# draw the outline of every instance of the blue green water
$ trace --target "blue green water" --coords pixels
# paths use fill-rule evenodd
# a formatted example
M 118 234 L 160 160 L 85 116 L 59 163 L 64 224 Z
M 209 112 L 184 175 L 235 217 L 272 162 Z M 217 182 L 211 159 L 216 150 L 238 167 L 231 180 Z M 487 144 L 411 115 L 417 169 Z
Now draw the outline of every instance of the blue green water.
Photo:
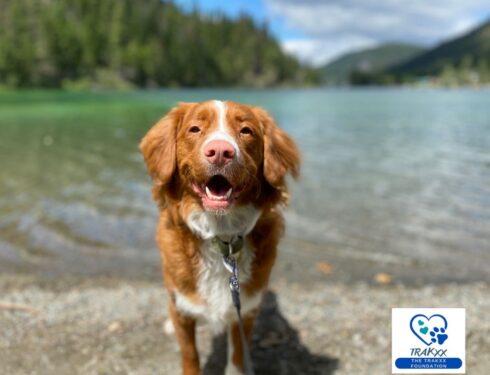
M 450 258 L 477 266 L 490 263 L 490 91 L 389 89 L 353 90 L 312 89 L 308 90 L 174 90 L 116 93 L 99 93 L 25 92 L 0 94 L 0 261 L 16 263 L 29 262 L 36 264 L 47 259 L 73 259 L 87 255 L 96 257 L 117 252 L 131 258 L 155 252 L 153 236 L 157 212 L 149 194 L 150 183 L 136 145 L 145 132 L 170 106 L 179 101 L 197 101 L 211 99 L 235 100 L 265 107 L 299 144 L 304 159 L 300 182 L 291 184 L 292 202 L 286 213 L 288 224 L 287 236 L 316 243 L 336 251 L 432 259 Z

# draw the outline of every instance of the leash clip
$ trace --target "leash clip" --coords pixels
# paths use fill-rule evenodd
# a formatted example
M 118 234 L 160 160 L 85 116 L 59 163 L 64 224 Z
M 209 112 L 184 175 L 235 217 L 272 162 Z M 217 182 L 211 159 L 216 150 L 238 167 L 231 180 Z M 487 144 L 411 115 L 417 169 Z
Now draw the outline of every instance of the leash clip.
M 223 257 L 223 263 L 225 267 L 231 274 L 229 281 L 229 285 L 231 292 L 239 294 L 240 290 L 239 279 L 239 269 L 235 258 L 233 254 L 233 248 L 231 242 L 229 245 L 229 254 Z
M 226 241 L 217 236 L 213 238 L 213 241 L 217 247 L 224 257 L 233 255 L 239 252 L 243 248 L 244 242 L 243 236 L 238 235 L 233 237 L 228 241 Z

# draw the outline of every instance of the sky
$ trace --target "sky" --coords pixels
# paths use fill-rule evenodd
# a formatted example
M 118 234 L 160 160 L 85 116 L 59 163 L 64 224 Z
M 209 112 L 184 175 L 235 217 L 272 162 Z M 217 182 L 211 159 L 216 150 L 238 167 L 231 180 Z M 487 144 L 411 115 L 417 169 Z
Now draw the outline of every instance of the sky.
M 401 42 L 427 46 L 432 46 L 464 33 L 490 18 L 490 0 L 484 0 L 265 0 L 174 0 L 185 9 L 189 10 L 196 6 L 204 13 L 213 13 L 220 12 L 232 17 L 245 13 L 250 14 L 259 23 L 267 22 L 272 33 L 279 41 L 284 50 L 297 56 L 301 60 L 315 66 L 320 66 L 347 52 L 371 47 L 388 42 Z

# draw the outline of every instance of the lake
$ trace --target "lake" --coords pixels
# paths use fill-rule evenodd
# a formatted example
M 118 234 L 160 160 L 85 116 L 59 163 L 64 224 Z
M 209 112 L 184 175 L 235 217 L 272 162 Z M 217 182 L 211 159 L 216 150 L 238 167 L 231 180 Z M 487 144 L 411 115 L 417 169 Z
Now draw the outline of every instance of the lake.
M 95 272 L 116 254 L 120 262 L 154 261 L 157 257 L 153 238 L 157 212 L 150 195 L 150 183 L 137 147 L 146 130 L 176 102 L 213 99 L 234 100 L 265 107 L 299 144 L 303 158 L 301 181 L 291 184 L 292 202 L 286 213 L 288 238 L 310 243 L 333 252 L 341 252 L 353 257 L 408 259 L 424 259 L 437 265 L 449 262 L 471 270 L 489 270 L 490 255 L 490 91 L 401 89 L 176 90 L 119 93 L 66 93 L 55 91 L 0 93 L 0 262 L 4 268 L 34 270 L 55 262 L 61 270 L 82 264 Z

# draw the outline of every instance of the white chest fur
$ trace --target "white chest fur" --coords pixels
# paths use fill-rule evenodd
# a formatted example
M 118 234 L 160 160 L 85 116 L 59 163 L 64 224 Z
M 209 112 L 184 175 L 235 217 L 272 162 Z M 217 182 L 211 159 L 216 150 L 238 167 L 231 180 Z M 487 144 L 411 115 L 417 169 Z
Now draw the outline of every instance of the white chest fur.
M 235 320 L 235 311 L 232 303 L 228 281 L 230 274 L 225 268 L 222 263 L 222 256 L 210 241 L 206 241 L 204 245 L 198 279 L 198 292 L 204 302 L 203 304 L 197 304 L 193 303 L 176 291 L 176 301 L 177 307 L 182 313 L 190 315 L 205 321 L 210 324 L 213 331 L 217 333 L 222 331 L 230 321 Z M 241 251 L 238 259 L 239 271 L 239 278 L 241 285 L 250 279 L 251 264 L 254 258 L 253 253 L 247 244 Z M 242 312 L 245 313 L 258 306 L 262 293 L 258 292 L 256 295 L 250 296 L 241 293 Z
M 204 302 L 203 304 L 196 304 L 190 301 L 182 294 L 175 292 L 177 308 L 183 313 L 206 320 L 214 332 L 221 332 L 231 320 L 235 320 L 236 314 L 232 303 L 229 286 L 230 273 L 226 270 L 222 263 L 222 256 L 218 249 L 211 239 L 217 235 L 222 236 L 230 236 L 238 234 L 246 235 L 253 229 L 261 212 L 252 206 L 236 208 L 227 215 L 215 215 L 205 212 L 192 213 L 187 220 L 189 227 L 204 240 L 201 251 L 201 262 L 197 279 L 197 287 L 199 294 Z M 245 245 L 238 255 L 239 278 L 241 285 L 250 279 L 251 267 L 254 257 L 254 252 L 250 244 L 245 241 Z M 261 291 L 252 296 L 241 293 L 242 314 L 244 314 L 259 305 L 262 295 Z
M 251 232 L 260 216 L 261 211 L 252 205 L 246 205 L 248 206 L 235 207 L 228 213 L 224 215 L 220 215 L 205 211 L 196 211 L 191 213 L 186 220 L 187 224 L 191 230 L 204 240 L 210 239 L 216 236 L 222 236 L 245 235 Z

